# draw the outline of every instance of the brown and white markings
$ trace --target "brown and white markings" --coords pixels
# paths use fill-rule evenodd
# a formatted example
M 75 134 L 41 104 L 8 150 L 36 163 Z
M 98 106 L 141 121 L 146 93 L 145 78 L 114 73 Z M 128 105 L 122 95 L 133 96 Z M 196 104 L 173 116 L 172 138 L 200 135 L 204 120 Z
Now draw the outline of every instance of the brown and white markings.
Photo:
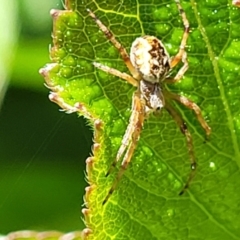
M 190 158 L 191 170 L 189 177 L 180 194 L 183 194 L 188 187 L 195 174 L 197 165 L 196 160 L 194 155 L 192 139 L 191 135 L 187 128 L 186 124 L 179 112 L 171 105 L 171 100 L 178 102 L 195 112 L 196 116 L 202 127 L 206 132 L 209 137 L 211 130 L 202 115 L 200 108 L 193 102 L 186 97 L 169 92 L 165 87 L 165 84 L 178 82 L 181 79 L 188 68 L 187 54 L 185 50 L 187 39 L 189 35 L 189 23 L 185 13 L 181 6 L 179 1 L 175 1 L 183 21 L 184 31 L 178 52 L 175 56 L 170 57 L 162 42 L 156 37 L 147 35 L 136 39 L 132 44 L 129 56 L 124 47 L 116 39 L 112 33 L 96 16 L 92 11 L 88 10 L 89 14 L 94 20 L 101 30 L 109 40 L 118 50 L 131 75 L 119 71 L 99 63 L 93 62 L 94 66 L 106 72 L 125 80 L 137 88 L 132 97 L 132 110 L 129 123 L 116 156 L 106 175 L 109 175 L 120 159 L 123 158 L 120 169 L 112 186 L 103 202 L 105 204 L 114 191 L 118 182 L 127 168 L 135 150 L 145 120 L 151 113 L 161 111 L 162 108 L 165 108 L 173 118 L 186 138 L 187 146 Z M 175 77 L 169 77 L 170 70 L 176 66 L 182 60 L 183 65 L 178 72 Z
M 232 4 L 235 6 L 240 7 L 240 0 L 232 0 Z

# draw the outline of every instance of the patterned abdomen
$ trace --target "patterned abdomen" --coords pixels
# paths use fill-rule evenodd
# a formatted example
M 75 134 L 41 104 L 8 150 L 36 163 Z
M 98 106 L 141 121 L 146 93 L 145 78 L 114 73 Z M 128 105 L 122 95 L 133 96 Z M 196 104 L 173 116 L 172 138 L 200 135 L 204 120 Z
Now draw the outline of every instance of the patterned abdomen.
M 168 53 L 161 41 L 155 37 L 146 35 L 142 37 L 137 38 L 132 44 L 130 52 L 130 58 L 133 65 L 143 76 L 143 80 L 154 83 L 159 82 L 165 79 L 168 74 L 170 70 L 170 58 Z

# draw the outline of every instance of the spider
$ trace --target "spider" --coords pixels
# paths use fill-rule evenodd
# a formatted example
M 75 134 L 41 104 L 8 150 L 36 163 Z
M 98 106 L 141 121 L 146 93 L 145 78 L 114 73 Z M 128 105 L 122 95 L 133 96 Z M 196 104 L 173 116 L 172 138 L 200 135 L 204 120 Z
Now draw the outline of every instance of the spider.
M 179 1 L 175 0 L 177 6 L 183 22 L 184 27 L 184 31 L 178 52 L 175 56 L 170 57 L 162 42 L 156 37 L 147 35 L 136 38 L 132 44 L 129 56 L 125 48 L 116 39 L 113 34 L 96 16 L 93 12 L 88 9 L 89 14 L 93 19 L 101 30 L 113 45 L 117 48 L 131 75 L 95 62 L 93 63 L 95 67 L 101 70 L 125 80 L 130 84 L 137 88 L 132 97 L 132 109 L 129 124 L 123 137 L 122 142 L 115 159 L 111 165 L 106 175 L 107 176 L 111 173 L 120 159 L 123 158 L 120 169 L 106 197 L 103 202 L 103 206 L 107 202 L 109 198 L 113 193 L 124 172 L 127 168 L 130 162 L 134 152 L 143 127 L 144 121 L 151 113 L 159 112 L 164 107 L 175 121 L 184 135 L 185 135 L 190 161 L 191 170 L 188 179 L 179 195 L 182 195 L 188 187 L 195 174 L 197 166 L 196 160 L 194 155 L 192 138 L 190 133 L 187 128 L 186 124 L 179 112 L 171 105 L 171 100 L 181 103 L 186 107 L 194 111 L 199 122 L 206 133 L 207 138 L 210 135 L 211 129 L 203 118 L 200 108 L 196 104 L 186 97 L 170 92 L 165 88 L 165 84 L 171 83 L 175 83 L 181 80 L 188 67 L 187 54 L 185 50 L 187 39 L 189 35 L 189 23 L 185 13 Z M 183 65 L 174 78 L 170 77 L 170 71 L 182 60 Z
M 240 7 L 240 0 L 232 0 L 232 4 L 238 7 Z

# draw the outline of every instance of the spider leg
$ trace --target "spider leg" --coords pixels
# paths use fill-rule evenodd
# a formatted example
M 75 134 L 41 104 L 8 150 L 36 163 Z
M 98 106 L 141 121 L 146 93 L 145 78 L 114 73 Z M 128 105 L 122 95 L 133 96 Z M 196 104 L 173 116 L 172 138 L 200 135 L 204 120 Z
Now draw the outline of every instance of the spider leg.
M 136 79 L 140 80 L 141 78 L 140 74 L 138 72 L 133 66 L 131 62 L 128 54 L 126 50 L 122 45 L 121 43 L 117 41 L 112 32 L 101 22 L 91 10 L 87 9 L 87 10 L 89 13 L 89 14 L 93 19 L 99 27 L 100 29 L 114 46 L 117 48 L 121 56 L 130 72 L 132 76 Z
M 102 204 L 104 205 L 108 200 L 114 191 L 118 183 L 129 164 L 133 155 L 135 149 L 141 132 L 145 117 L 145 106 L 141 100 L 139 94 L 139 92 L 135 92 L 134 96 L 133 97 L 133 108 L 132 113 L 128 127 L 123 139 L 122 144 L 117 154 L 117 156 L 110 169 L 114 166 L 115 166 L 117 161 L 120 159 L 124 152 L 127 147 L 127 150 L 125 154 L 119 171 L 115 180 L 114 181 L 112 186 Z
M 101 69 L 101 70 L 111 74 L 125 80 L 129 83 L 132 84 L 132 85 L 137 87 L 139 85 L 137 81 L 132 77 L 126 73 L 122 72 L 119 71 L 113 68 L 111 68 L 109 67 L 96 62 L 93 62 L 93 65 L 98 68 Z
M 188 65 L 187 54 L 186 52 L 183 52 L 182 57 L 183 66 L 180 68 L 178 72 L 174 78 L 168 78 L 165 80 L 163 81 L 166 83 L 172 83 L 170 84 L 178 82 L 183 76 L 188 69 Z
M 115 159 L 112 163 L 107 173 L 106 172 L 106 177 L 111 173 L 116 166 L 117 163 L 122 156 L 126 149 L 129 145 L 131 140 L 131 136 L 132 136 L 135 129 L 134 130 L 134 125 L 136 125 L 138 121 L 137 107 L 137 102 L 138 100 L 135 95 L 138 93 L 136 91 L 132 99 L 132 113 L 130 117 L 129 124 L 122 140 L 121 145 L 118 151 L 117 155 Z
M 184 25 L 184 31 L 183 35 L 179 49 L 178 53 L 173 57 L 171 58 L 170 63 L 171 68 L 174 68 L 182 59 L 183 65 L 180 69 L 177 74 L 174 78 L 168 78 L 164 81 L 167 83 L 173 83 L 177 82 L 182 78 L 184 74 L 187 70 L 188 69 L 188 65 L 187 54 L 185 50 L 186 45 L 189 34 L 189 29 L 190 29 L 188 20 L 185 13 L 178 0 L 175 0 L 176 3 L 180 14 L 182 16 L 182 20 Z
M 186 44 L 189 34 L 189 29 L 190 29 L 188 20 L 186 16 L 185 12 L 181 6 L 179 0 L 175 0 L 176 3 L 180 14 L 181 15 L 184 27 L 184 31 L 181 43 L 179 49 L 178 53 L 171 59 L 171 63 L 170 64 L 171 68 L 175 67 L 179 62 L 181 59 L 182 61 L 182 57 L 185 51 Z
M 187 126 L 186 124 L 177 110 L 167 101 L 166 100 L 165 107 L 166 109 L 173 118 L 179 127 L 182 133 L 185 135 L 187 144 L 188 151 L 190 158 L 191 167 L 191 171 L 187 181 L 184 186 L 179 195 L 182 195 L 188 188 L 190 183 L 194 177 L 196 172 L 197 166 L 196 159 L 195 159 L 193 146 L 192 137 L 190 133 L 187 128 Z
M 172 93 L 165 90 L 165 93 L 169 98 L 174 100 L 175 101 L 179 102 L 188 108 L 194 111 L 199 122 L 204 130 L 205 130 L 206 134 L 206 139 L 208 139 L 210 134 L 211 134 L 211 129 L 208 125 L 203 116 L 199 107 L 199 106 L 189 99 L 183 96 Z

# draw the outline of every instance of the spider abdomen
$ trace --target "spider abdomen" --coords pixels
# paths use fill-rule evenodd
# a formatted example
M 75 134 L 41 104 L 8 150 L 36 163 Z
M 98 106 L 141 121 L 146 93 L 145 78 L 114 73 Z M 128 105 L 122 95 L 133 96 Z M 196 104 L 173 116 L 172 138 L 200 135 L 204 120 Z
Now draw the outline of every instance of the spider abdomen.
M 133 65 L 142 75 L 144 80 L 154 83 L 159 82 L 165 79 L 170 70 L 170 58 L 168 53 L 161 41 L 155 37 L 146 35 L 142 37 L 137 38 L 132 44 L 130 54 L 130 59 Z

